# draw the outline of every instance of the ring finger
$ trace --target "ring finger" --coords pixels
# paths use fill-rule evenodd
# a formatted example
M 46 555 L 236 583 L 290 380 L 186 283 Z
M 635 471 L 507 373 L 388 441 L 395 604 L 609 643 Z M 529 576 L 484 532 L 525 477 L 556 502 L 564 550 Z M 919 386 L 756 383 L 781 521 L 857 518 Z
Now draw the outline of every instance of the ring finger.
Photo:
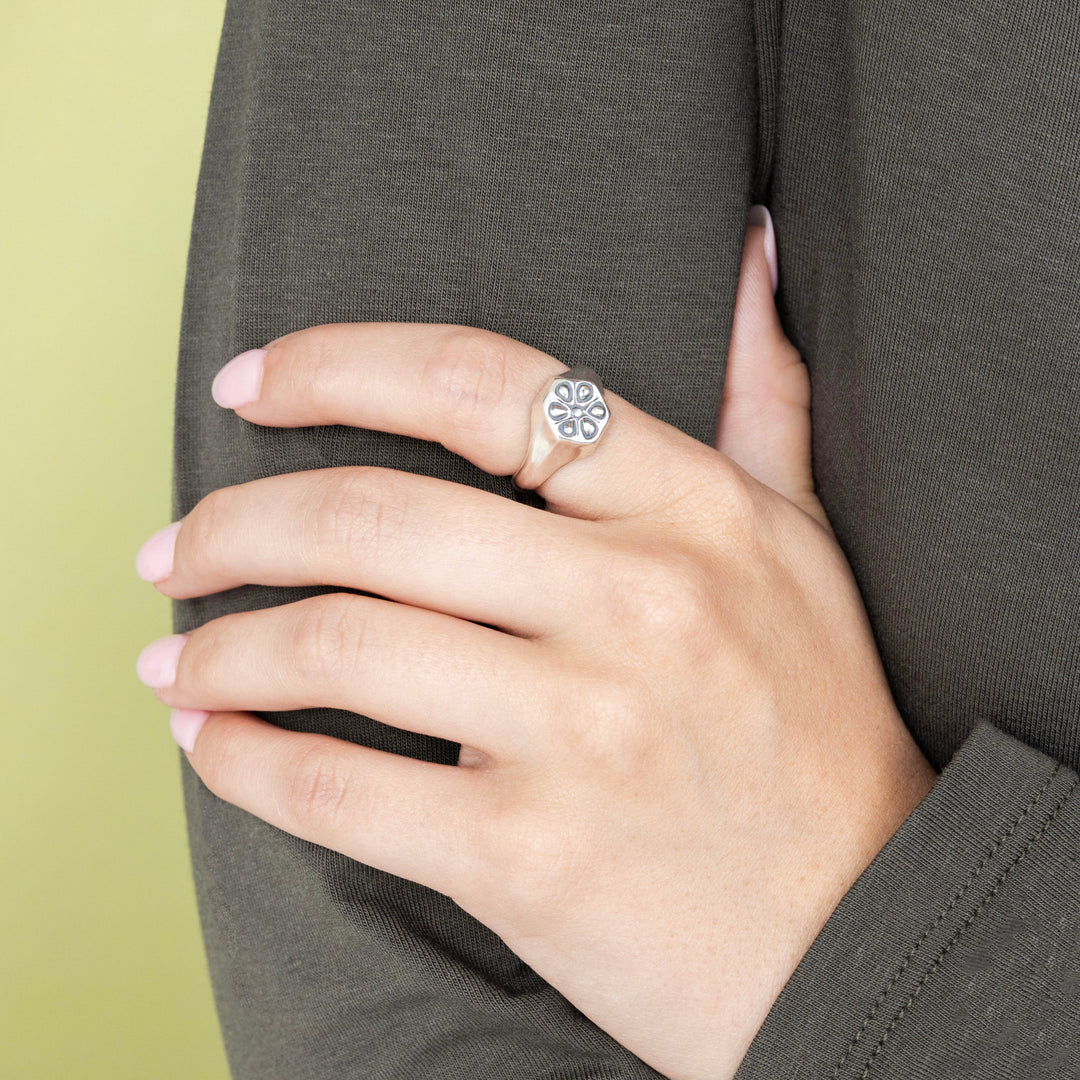
M 158 639 L 143 650 L 137 663 L 138 674 L 163 703 L 174 708 L 281 711 L 316 706 L 346 709 L 401 728 L 477 747 L 494 757 L 525 748 L 533 739 L 541 718 L 536 705 L 548 698 L 542 690 L 557 681 L 555 652 L 531 641 L 425 609 L 350 593 L 329 593 L 265 609 L 229 614 L 210 621 L 187 634 Z

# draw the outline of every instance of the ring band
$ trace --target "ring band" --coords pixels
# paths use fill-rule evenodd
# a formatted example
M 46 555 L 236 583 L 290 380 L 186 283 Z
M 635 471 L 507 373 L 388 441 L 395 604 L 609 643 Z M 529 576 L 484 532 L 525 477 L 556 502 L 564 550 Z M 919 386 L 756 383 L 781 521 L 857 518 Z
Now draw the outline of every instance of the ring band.
M 588 366 L 575 366 L 553 376 L 535 396 L 530 415 L 531 429 L 529 443 L 523 462 L 513 476 L 513 481 L 520 489 L 536 489 L 567 462 L 592 454 L 611 417 L 598 373 Z

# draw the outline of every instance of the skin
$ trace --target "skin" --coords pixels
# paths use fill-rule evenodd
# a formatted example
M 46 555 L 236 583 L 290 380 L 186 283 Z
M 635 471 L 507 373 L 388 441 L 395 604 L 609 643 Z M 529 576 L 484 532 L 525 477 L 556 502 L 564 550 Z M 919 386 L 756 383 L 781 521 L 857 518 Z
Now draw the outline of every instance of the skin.
M 538 489 L 547 506 L 540 510 L 468 486 L 377 467 L 343 467 L 268 477 L 210 493 L 182 520 L 169 572 L 154 584 L 167 597 L 195 597 L 246 583 L 340 585 L 372 591 L 377 597 L 335 593 L 212 620 L 186 636 L 173 682 L 154 691 L 171 708 L 209 711 L 187 759 L 212 792 L 280 828 L 444 893 L 502 937 L 519 956 L 611 1036 L 671 1080 L 732 1078 L 769 1009 L 837 902 L 933 785 L 937 775 L 915 745 L 893 701 L 856 582 L 812 487 L 808 372 L 777 319 L 762 226 L 748 227 L 716 447 L 707 446 L 606 391 L 612 418 L 593 456 L 566 465 Z M 268 345 L 259 399 L 236 410 L 252 423 L 274 426 L 349 424 L 434 440 L 496 475 L 513 474 L 525 452 L 530 404 L 538 388 L 566 365 L 526 345 L 483 330 L 434 324 L 356 323 L 303 328 Z M 342 708 L 463 744 L 458 766 L 435 765 L 322 736 L 282 731 L 246 710 Z M 201 717 L 186 716 L 189 742 Z

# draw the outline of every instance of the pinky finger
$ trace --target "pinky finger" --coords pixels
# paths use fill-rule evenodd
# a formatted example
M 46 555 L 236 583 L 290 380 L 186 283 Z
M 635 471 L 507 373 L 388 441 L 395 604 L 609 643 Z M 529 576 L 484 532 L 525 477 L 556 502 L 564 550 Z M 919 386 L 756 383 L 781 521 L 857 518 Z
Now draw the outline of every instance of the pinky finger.
M 174 710 L 169 724 L 192 766 L 210 792 L 283 830 L 367 864 L 455 897 L 475 875 L 481 854 L 477 827 L 488 818 L 483 805 L 486 777 L 481 770 L 436 764 L 366 747 L 325 735 L 287 731 L 245 712 L 205 712 L 198 710 Z

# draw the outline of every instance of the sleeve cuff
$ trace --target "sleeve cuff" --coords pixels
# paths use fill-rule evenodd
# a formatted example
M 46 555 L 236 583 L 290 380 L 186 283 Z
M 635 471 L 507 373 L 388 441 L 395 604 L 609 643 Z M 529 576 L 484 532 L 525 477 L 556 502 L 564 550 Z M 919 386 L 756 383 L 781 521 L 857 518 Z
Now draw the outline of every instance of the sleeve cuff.
M 1075 772 L 982 720 L 978 722 L 929 792 L 839 902 L 771 1008 L 737 1072 L 734 1080 L 860 1080 L 1075 1075 L 1071 1073 L 1011 1071 L 1010 1058 L 1018 1068 L 1050 1067 L 1073 1052 L 1054 1032 L 1075 1032 L 1080 981 L 1074 969 L 1080 950 L 1075 924 L 1080 840 L 1080 798 L 1071 798 L 1079 781 Z

